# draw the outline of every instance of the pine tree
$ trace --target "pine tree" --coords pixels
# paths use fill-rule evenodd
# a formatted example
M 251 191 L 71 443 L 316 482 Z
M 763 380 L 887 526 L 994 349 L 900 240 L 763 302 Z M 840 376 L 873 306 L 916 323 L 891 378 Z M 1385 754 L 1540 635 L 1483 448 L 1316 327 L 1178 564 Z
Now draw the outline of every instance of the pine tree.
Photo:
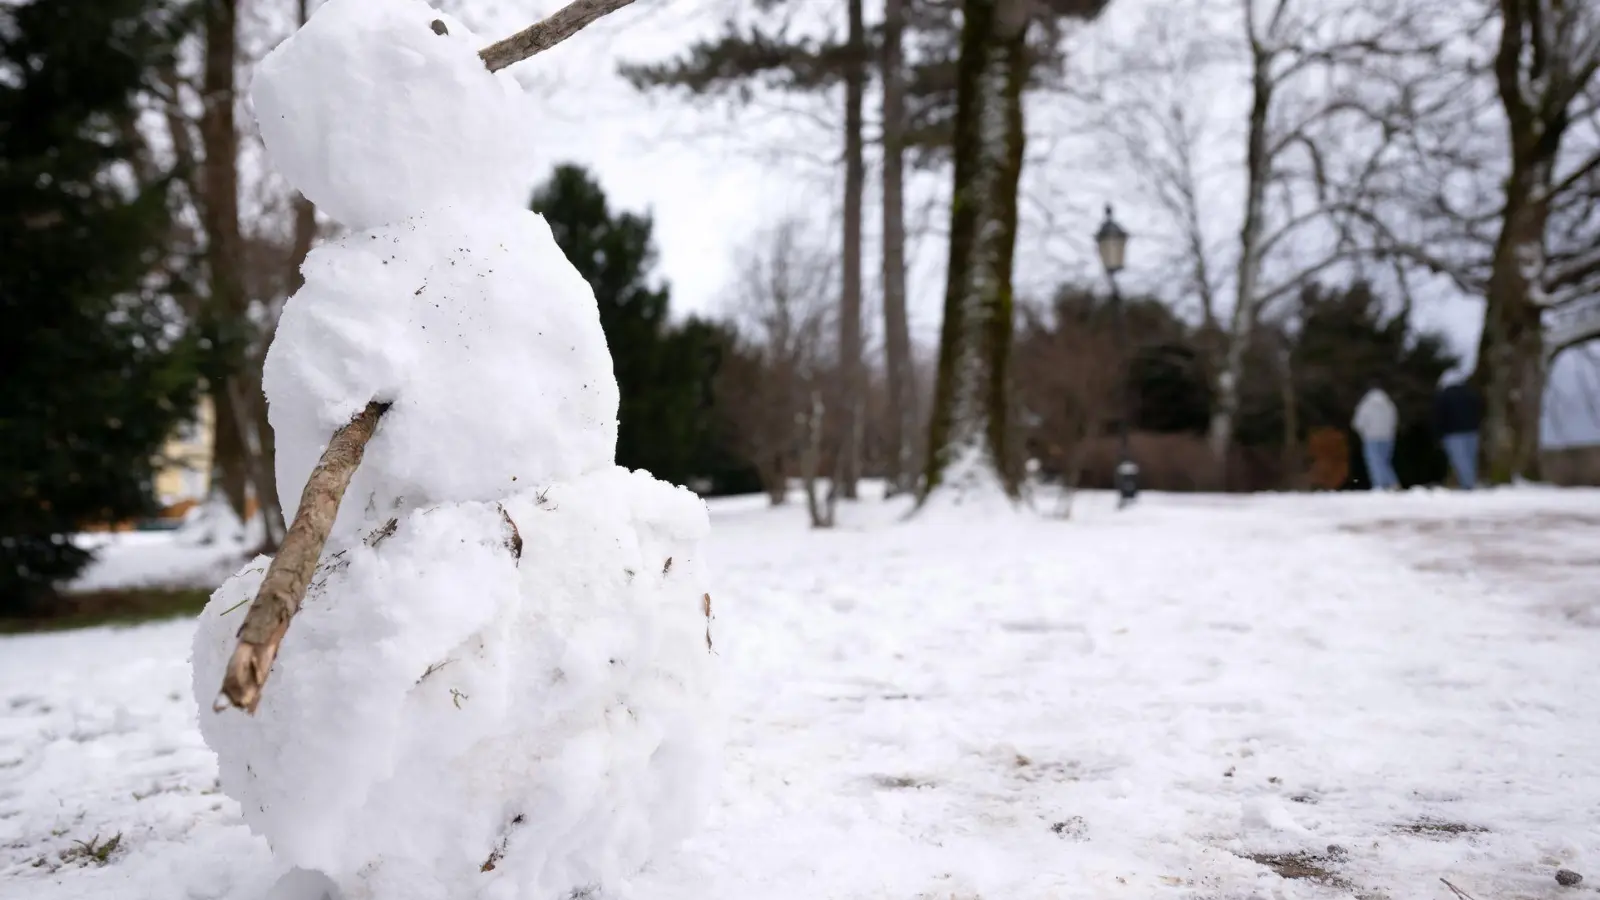
M 16 612 L 45 600 L 90 559 L 68 536 L 87 523 L 123 520 L 151 511 L 154 461 L 162 441 L 191 410 L 196 379 L 192 351 L 164 284 L 162 239 L 170 222 L 164 177 L 147 182 L 132 177 L 130 163 L 138 152 L 136 97 L 152 64 L 170 55 L 186 21 L 184 10 L 162 0 L 103 0 L 89 5 L 39 0 L 0 9 L 0 143 L 0 247 L 0 359 L 6 360 L 7 390 L 0 392 L 0 609 Z
M 711 386 L 719 337 L 700 325 L 673 328 L 668 321 L 670 293 L 666 285 L 653 285 L 650 273 L 655 261 L 652 220 L 647 216 L 611 212 L 602 187 L 580 166 L 562 164 L 536 192 L 531 207 L 546 218 L 561 249 L 594 290 L 620 393 L 617 463 L 628 468 L 646 469 L 659 478 L 682 484 L 699 473 L 700 456 L 710 430 Z

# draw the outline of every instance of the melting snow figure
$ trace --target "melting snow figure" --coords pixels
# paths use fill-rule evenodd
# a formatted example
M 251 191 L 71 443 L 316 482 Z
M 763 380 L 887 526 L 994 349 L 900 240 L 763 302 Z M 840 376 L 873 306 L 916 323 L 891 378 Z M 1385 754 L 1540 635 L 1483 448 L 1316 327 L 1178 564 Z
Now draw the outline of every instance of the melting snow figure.
M 219 758 L 222 787 L 290 871 L 273 893 L 277 898 L 543 900 L 624 890 L 629 875 L 691 830 L 709 803 L 719 747 L 706 631 L 710 610 L 699 546 L 710 528 L 703 504 L 689 492 L 614 466 L 618 394 L 592 291 L 558 248 L 547 223 L 523 207 L 523 173 L 532 156 L 520 89 L 479 61 L 480 39 L 418 0 L 331 0 L 260 64 L 251 90 L 266 148 L 287 179 L 351 233 L 309 255 L 303 288 L 287 303 L 264 370 L 284 508 L 290 511 L 331 434 L 371 401 L 390 403 L 350 488 L 255 716 L 209 709 L 267 560 L 258 558 L 219 589 L 200 618 L 192 659 L 202 733 Z

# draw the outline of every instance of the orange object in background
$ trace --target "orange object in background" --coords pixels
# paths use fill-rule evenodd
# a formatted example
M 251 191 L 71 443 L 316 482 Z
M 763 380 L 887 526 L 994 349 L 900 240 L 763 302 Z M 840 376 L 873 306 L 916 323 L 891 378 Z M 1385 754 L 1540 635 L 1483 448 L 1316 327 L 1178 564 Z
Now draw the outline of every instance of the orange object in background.
M 153 519 L 143 521 L 147 524 L 160 523 L 158 530 L 174 527 L 193 510 L 200 505 L 200 501 L 193 499 L 187 499 L 165 506 L 158 511 Z M 80 531 L 87 533 L 119 533 L 140 530 L 141 520 L 129 520 L 115 522 L 95 522 L 82 525 Z M 259 513 L 259 506 L 253 496 L 247 498 L 245 520 L 252 520 Z
M 1315 490 L 1340 490 L 1349 477 L 1349 441 L 1342 429 L 1325 427 L 1312 430 L 1308 436 L 1307 451 L 1311 461 L 1309 475 L 1310 486 Z
M 187 499 L 165 507 L 158 513 L 158 518 L 165 520 L 181 519 L 193 509 L 199 505 L 197 500 Z
M 82 526 L 81 531 L 88 533 L 107 533 L 128 532 L 136 529 L 136 522 L 129 520 L 109 523 L 104 522 L 92 523 Z

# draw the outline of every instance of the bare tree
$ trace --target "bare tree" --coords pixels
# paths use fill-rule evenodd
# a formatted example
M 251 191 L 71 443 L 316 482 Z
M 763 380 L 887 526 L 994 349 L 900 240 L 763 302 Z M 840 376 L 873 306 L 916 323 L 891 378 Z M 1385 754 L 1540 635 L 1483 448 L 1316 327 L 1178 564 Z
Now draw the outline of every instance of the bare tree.
M 1023 307 L 1014 361 L 1019 402 L 1030 452 L 1046 470 L 1058 477 L 1063 491 L 1055 513 L 1062 517 L 1070 516 L 1071 504 L 1093 443 L 1105 433 L 1107 423 L 1121 407 L 1120 398 L 1124 383 L 1125 362 L 1116 345 L 1109 317 L 1089 293 L 1063 293 L 1049 309 Z
M 199 318 L 212 346 L 213 363 L 208 373 L 214 410 L 214 470 L 226 498 L 242 519 L 252 495 L 266 524 L 265 549 L 274 549 L 284 536 L 285 526 L 277 495 L 264 399 L 260 397 L 260 376 L 253 362 L 260 337 L 250 320 L 251 296 L 245 279 L 246 247 L 240 221 L 238 94 L 236 82 L 239 43 L 238 0 L 204 0 L 204 54 L 199 132 L 203 156 L 196 196 L 205 243 L 207 290 Z
M 1501 33 L 1493 69 L 1507 123 L 1511 162 L 1486 291 L 1487 302 L 1477 376 L 1485 392 L 1484 450 L 1491 480 L 1537 474 L 1539 437 L 1548 360 L 1544 343 L 1543 313 L 1593 296 L 1600 288 L 1600 222 L 1594 211 L 1600 200 L 1600 147 L 1593 145 L 1564 172 L 1563 142 L 1586 120 L 1592 127 L 1600 113 L 1600 9 L 1586 0 L 1500 0 Z
M 1138 65 L 1127 50 L 1118 55 L 1093 115 L 1094 129 L 1102 138 L 1107 156 L 1129 166 L 1139 186 L 1162 214 L 1171 233 L 1166 243 L 1170 256 L 1160 281 L 1181 286 L 1182 295 L 1197 301 L 1204 330 L 1210 334 L 1218 331 L 1219 295 L 1224 280 L 1218 275 L 1225 249 L 1212 231 L 1217 227 L 1206 213 L 1214 198 L 1205 177 L 1204 143 L 1222 138 L 1206 104 L 1195 102 L 1198 92 L 1225 52 L 1219 38 L 1191 25 L 1176 9 L 1166 8 L 1148 13 L 1137 35 Z
M 1209 431 L 1210 447 L 1220 467 L 1225 464 L 1239 412 L 1244 361 L 1255 327 L 1267 306 L 1319 273 L 1355 255 L 1347 231 L 1311 263 L 1295 266 L 1274 284 L 1266 283 L 1268 258 L 1279 245 L 1286 249 L 1298 230 L 1323 221 L 1331 206 L 1365 208 L 1362 189 L 1383 157 L 1381 144 L 1368 155 L 1367 165 L 1345 170 L 1343 183 L 1333 185 L 1325 143 L 1340 129 L 1372 120 L 1371 108 L 1352 92 L 1333 91 L 1317 103 L 1301 104 L 1302 110 L 1283 109 L 1283 92 L 1297 79 L 1316 72 L 1329 79 L 1369 65 L 1379 57 L 1421 52 L 1406 16 L 1419 14 L 1421 9 L 1402 9 L 1399 17 L 1368 15 L 1343 29 L 1333 19 L 1352 15 L 1352 10 L 1326 9 L 1310 12 L 1314 4 L 1292 0 L 1243 0 L 1245 34 L 1249 49 L 1251 97 L 1246 144 L 1246 189 L 1234 280 L 1233 308 L 1214 377 L 1216 401 Z M 1294 161 L 1297 157 L 1318 201 L 1301 211 L 1293 206 Z M 1276 217 L 1269 206 L 1278 188 L 1284 188 L 1280 213 Z M 1321 37 L 1330 32 L 1339 36 L 1329 41 Z
M 1197 299 L 1206 326 L 1213 404 L 1208 441 L 1221 480 L 1240 414 L 1246 358 L 1261 320 L 1308 281 L 1343 268 L 1359 270 L 1385 251 L 1377 199 L 1400 164 L 1395 150 L 1407 116 L 1416 117 L 1418 84 L 1435 77 L 1440 44 L 1432 24 L 1438 7 L 1434 0 L 1237 0 L 1236 34 L 1211 31 L 1222 9 L 1208 0 L 1187 6 L 1188 19 L 1152 16 L 1140 33 L 1124 80 L 1135 86 L 1111 96 L 1132 99 L 1132 112 L 1113 133 L 1165 217 L 1186 293 Z M 1208 187 L 1200 155 L 1223 138 L 1199 111 L 1208 108 L 1200 91 L 1215 91 L 1230 69 L 1242 70 L 1250 88 L 1242 110 L 1244 154 L 1226 188 Z M 1219 191 L 1226 191 L 1238 210 L 1236 239 L 1215 240 L 1204 211 L 1215 208 Z M 1225 293 L 1231 309 L 1221 310 Z
M 785 502 L 790 476 L 799 474 L 804 449 L 821 440 L 821 421 L 810 427 L 828 369 L 827 337 L 834 284 L 833 255 L 809 240 L 802 222 L 788 218 L 743 251 L 733 321 L 739 343 L 720 371 L 717 402 L 727 411 L 740 451 L 755 462 L 772 504 Z
M 1484 452 L 1487 478 L 1497 482 L 1538 475 L 1540 425 L 1549 366 L 1554 353 L 1600 334 L 1581 327 L 1585 309 L 1600 292 L 1600 8 L 1584 0 L 1480 0 L 1461 9 L 1451 22 L 1461 49 L 1449 79 L 1434 87 L 1437 96 L 1414 122 L 1409 136 L 1412 168 L 1393 188 L 1390 205 L 1409 214 L 1402 224 L 1383 223 L 1384 249 L 1396 258 L 1449 277 L 1464 294 L 1486 298 L 1485 317 L 1474 378 L 1485 393 Z
M 235 61 L 238 42 L 237 0 L 206 0 L 204 7 L 204 62 L 200 132 L 203 158 L 199 197 L 208 284 L 204 323 L 217 356 L 226 356 L 220 345 L 233 344 L 238 338 L 229 332 L 243 320 L 248 301 L 240 277 L 242 246 L 238 217 L 238 132 L 235 121 L 236 110 Z M 212 385 L 216 427 L 213 444 L 218 481 L 236 514 L 245 515 L 249 478 L 245 456 L 245 434 L 231 385 L 230 361 L 225 359 L 209 373 L 213 381 L 227 382 Z

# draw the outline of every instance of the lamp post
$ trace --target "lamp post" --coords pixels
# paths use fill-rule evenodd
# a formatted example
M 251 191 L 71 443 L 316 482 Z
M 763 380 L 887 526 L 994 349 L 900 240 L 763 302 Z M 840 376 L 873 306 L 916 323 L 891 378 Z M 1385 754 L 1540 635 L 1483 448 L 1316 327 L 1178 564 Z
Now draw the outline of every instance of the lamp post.
M 1116 470 L 1115 481 L 1119 497 L 1118 509 L 1125 508 L 1136 499 L 1138 491 L 1138 465 L 1131 459 L 1129 436 L 1132 411 L 1131 392 L 1132 381 L 1128 372 L 1130 361 L 1123 304 L 1116 276 L 1124 266 L 1126 247 L 1129 235 L 1113 220 L 1111 204 L 1107 204 L 1105 219 L 1094 237 L 1111 289 L 1115 338 L 1119 355 L 1123 361 L 1121 400 L 1121 410 L 1118 418 L 1119 460 Z

